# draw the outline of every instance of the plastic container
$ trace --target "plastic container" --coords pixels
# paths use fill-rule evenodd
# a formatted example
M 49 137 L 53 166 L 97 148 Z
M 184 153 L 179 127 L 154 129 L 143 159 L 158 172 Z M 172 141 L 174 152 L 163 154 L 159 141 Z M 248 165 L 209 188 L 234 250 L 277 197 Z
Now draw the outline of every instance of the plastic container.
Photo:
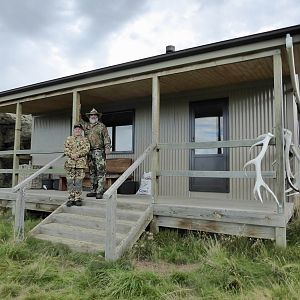
M 117 192 L 120 194 L 135 194 L 137 192 L 138 188 L 138 182 L 134 181 L 125 181 L 119 188 Z

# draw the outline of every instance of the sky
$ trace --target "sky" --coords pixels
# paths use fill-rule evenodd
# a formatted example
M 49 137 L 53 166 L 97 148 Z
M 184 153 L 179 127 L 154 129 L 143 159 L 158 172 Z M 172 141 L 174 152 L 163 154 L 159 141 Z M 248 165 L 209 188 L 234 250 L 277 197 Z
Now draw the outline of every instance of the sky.
M 163 54 L 167 45 L 175 45 L 176 51 L 215 42 L 294 25 L 300 24 L 300 0 L 160 0 L 47 0 L 0 0 L 0 91 L 7 90 L 44 81 L 152 56 Z

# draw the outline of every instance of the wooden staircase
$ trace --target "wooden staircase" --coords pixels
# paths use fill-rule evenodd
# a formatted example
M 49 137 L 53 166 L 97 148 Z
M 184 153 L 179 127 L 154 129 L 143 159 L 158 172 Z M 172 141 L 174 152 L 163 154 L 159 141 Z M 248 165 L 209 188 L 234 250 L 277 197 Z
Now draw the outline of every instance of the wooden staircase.
M 73 206 L 68 208 L 64 203 L 38 225 L 30 231 L 30 235 L 35 238 L 50 241 L 54 243 L 64 244 L 74 250 L 82 252 L 105 252 L 106 228 L 106 199 L 97 200 L 93 198 L 84 198 L 82 207 Z M 128 196 L 118 195 L 116 218 L 116 247 L 121 254 L 128 249 L 135 243 L 152 219 L 153 215 L 153 211 L 150 197 L 132 195 Z

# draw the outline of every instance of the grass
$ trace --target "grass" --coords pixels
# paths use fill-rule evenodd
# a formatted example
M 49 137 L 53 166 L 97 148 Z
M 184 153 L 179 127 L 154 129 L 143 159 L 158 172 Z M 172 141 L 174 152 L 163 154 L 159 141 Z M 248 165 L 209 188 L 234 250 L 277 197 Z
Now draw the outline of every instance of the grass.
M 70 251 L 68 248 L 28 238 L 23 243 L 15 244 L 13 240 L 12 224 L 13 220 L 11 216 L 3 213 L 0 217 L 0 299 L 73 299 L 199 299 L 300 299 L 300 221 L 297 217 L 288 228 L 288 249 L 280 249 L 275 247 L 273 242 L 260 240 L 219 235 L 213 235 L 165 230 L 154 236 L 145 234 L 132 249 L 120 260 L 116 262 L 105 262 L 101 254 L 83 254 Z M 26 233 L 40 221 L 31 217 L 26 220 Z

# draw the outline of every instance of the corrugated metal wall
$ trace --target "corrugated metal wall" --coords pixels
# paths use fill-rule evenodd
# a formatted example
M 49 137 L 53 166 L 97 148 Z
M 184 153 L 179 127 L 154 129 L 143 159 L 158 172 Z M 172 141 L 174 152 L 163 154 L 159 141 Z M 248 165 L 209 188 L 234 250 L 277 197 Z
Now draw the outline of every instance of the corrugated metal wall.
M 162 143 L 181 143 L 189 141 L 189 104 L 186 97 L 181 99 L 162 99 L 161 104 L 161 135 L 160 139 Z M 162 170 L 188 170 L 189 150 L 161 150 L 160 155 L 160 166 Z M 188 192 L 188 183 L 189 181 L 187 177 L 162 177 L 160 180 L 160 194 L 165 195 L 183 195 L 187 196 Z
M 66 137 L 70 135 L 71 125 L 71 116 L 62 113 L 60 114 L 55 114 L 44 116 L 35 116 L 33 119 L 33 127 L 31 143 L 31 149 L 35 152 L 47 151 L 48 152 L 52 152 L 55 154 L 36 154 L 32 155 L 32 163 L 35 165 L 44 165 L 59 155 L 54 152 L 62 152 L 64 148 L 64 142 Z M 58 165 L 61 166 L 63 162 L 59 162 Z
M 229 98 L 229 140 L 248 139 L 255 138 L 261 134 L 269 132 L 273 132 L 274 121 L 273 106 L 273 87 L 271 85 L 263 87 L 242 87 L 239 89 L 223 91 L 214 91 L 196 96 L 191 97 L 187 96 L 174 99 L 161 99 L 161 142 L 166 143 L 189 142 L 189 103 L 192 101 L 221 98 L 225 97 Z M 160 192 L 162 195 L 187 196 L 195 196 L 200 194 L 205 197 L 212 198 L 221 198 L 247 200 L 253 199 L 253 193 L 254 179 L 235 179 L 230 181 L 230 194 L 214 193 L 197 193 L 188 191 L 188 178 L 182 177 L 164 177 L 160 179 Z M 189 170 L 189 150 L 162 150 L 160 154 L 161 166 L 162 169 L 181 170 Z M 249 155 L 249 148 L 230 149 L 230 170 L 242 170 L 245 163 L 259 153 L 259 148 L 254 149 Z M 272 163 L 274 160 L 274 148 L 270 147 L 263 161 L 262 170 L 273 170 Z M 266 179 L 267 184 L 274 190 L 273 179 Z M 254 170 L 251 166 L 248 170 Z
M 253 139 L 264 133 L 273 132 L 274 121 L 273 104 L 273 87 L 266 87 L 264 88 L 248 88 L 237 91 L 230 94 L 230 103 L 229 107 L 230 123 L 230 140 Z M 247 200 L 253 199 L 253 195 L 252 191 L 254 186 L 254 179 L 232 179 L 230 184 L 231 196 L 232 199 Z M 230 154 L 230 170 L 242 170 L 245 163 L 256 156 L 260 152 L 260 147 L 257 147 L 249 154 L 249 148 L 239 148 L 231 149 Z M 272 163 L 274 160 L 274 148 L 270 146 L 262 163 L 262 170 L 273 170 Z M 270 179 L 266 179 L 266 183 L 274 190 L 274 180 Z M 254 170 L 254 167 L 248 167 L 247 170 Z
M 161 99 L 161 117 L 160 138 L 162 143 L 177 143 L 189 141 L 189 103 L 193 101 L 229 97 L 229 120 L 230 124 L 229 135 L 231 140 L 256 138 L 260 134 L 273 131 L 273 87 L 267 85 L 263 87 L 243 87 L 232 90 L 213 90 L 191 96 L 169 97 Z M 35 119 L 35 129 L 33 139 L 33 146 L 34 150 L 45 148 L 61 150 L 65 138 L 69 133 L 71 121 L 63 116 L 56 116 Z M 136 160 L 151 142 L 151 99 L 147 101 L 138 102 L 133 105 L 128 105 L 126 109 L 135 109 L 135 133 L 134 154 L 114 154 L 109 157 L 130 157 Z M 253 199 L 252 189 L 254 181 L 249 179 L 237 179 L 230 182 L 230 194 L 210 193 L 200 193 L 205 197 L 236 199 L 246 200 Z M 161 150 L 160 155 L 160 164 L 162 169 L 189 170 L 189 150 Z M 200 194 L 188 191 L 188 178 L 182 177 L 162 177 L 160 181 L 160 195 L 194 196 Z M 250 157 L 248 152 L 249 148 L 240 148 L 230 150 L 230 170 L 242 170 L 244 163 L 257 154 L 258 149 L 254 149 Z M 135 180 L 139 181 L 142 174 L 151 170 L 151 160 L 149 156 L 148 158 L 135 173 Z M 275 152 L 270 148 L 263 163 L 263 170 L 271 170 Z M 109 107 L 105 107 L 105 111 L 110 111 Z

